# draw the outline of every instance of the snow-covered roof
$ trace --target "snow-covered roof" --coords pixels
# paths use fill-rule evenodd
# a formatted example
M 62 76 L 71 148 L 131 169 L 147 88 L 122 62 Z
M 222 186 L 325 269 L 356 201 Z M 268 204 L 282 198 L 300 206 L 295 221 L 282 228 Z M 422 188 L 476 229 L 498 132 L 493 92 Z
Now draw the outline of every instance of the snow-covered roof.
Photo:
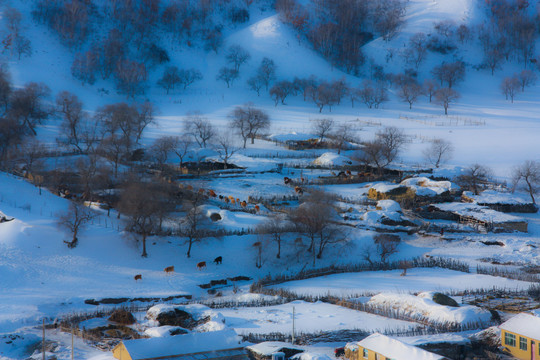
M 471 191 L 465 191 L 463 195 L 474 200 L 476 202 L 482 204 L 503 204 L 522 205 L 531 203 L 531 198 L 523 194 L 504 192 L 497 191 L 493 190 L 485 190 L 478 195 L 474 195 Z
M 469 216 L 482 221 L 496 223 L 517 222 L 521 222 L 525 221 L 521 218 L 511 215 L 493 210 L 487 207 L 471 203 L 459 203 L 455 202 L 453 203 L 431 204 L 435 207 L 443 211 L 453 212 L 454 213 L 463 216 Z
M 291 349 L 295 349 L 300 351 L 304 350 L 289 343 L 274 341 L 267 341 L 269 342 L 264 342 L 246 347 L 248 349 L 254 352 L 264 356 L 269 356 L 279 351 L 284 348 Z
M 188 354 L 232 349 L 244 346 L 235 331 L 231 329 L 226 330 L 201 333 L 192 333 L 168 337 L 157 337 L 146 339 L 127 340 L 122 342 L 133 360 L 149 359 L 168 356 Z
M 398 184 L 384 183 L 376 183 L 378 184 L 374 184 L 371 188 L 375 189 L 377 192 L 382 193 L 386 193 L 395 189 L 402 187 L 404 187 Z
M 510 319 L 499 326 L 503 330 L 504 330 L 531 338 L 540 341 L 540 317 L 536 316 L 526 313 L 520 313 Z
M 366 338 L 358 343 L 359 346 L 383 355 L 388 358 L 391 358 L 397 360 L 437 360 L 444 359 L 444 357 L 421 349 L 412 345 L 406 344 L 396 339 L 383 335 L 379 333 L 375 333 Z
M 376 206 L 378 210 L 379 208 L 384 211 L 395 212 L 400 212 L 401 210 L 401 206 L 396 201 L 392 200 L 379 200 Z

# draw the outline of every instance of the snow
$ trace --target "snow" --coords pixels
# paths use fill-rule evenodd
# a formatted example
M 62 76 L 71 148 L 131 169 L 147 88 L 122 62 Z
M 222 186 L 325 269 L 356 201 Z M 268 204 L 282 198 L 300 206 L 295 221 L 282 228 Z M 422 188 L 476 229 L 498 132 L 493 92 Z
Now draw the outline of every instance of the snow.
M 418 319 L 426 319 L 431 322 L 440 323 L 447 323 L 470 324 L 475 323 L 486 324 L 490 322 L 492 314 L 488 311 L 474 306 L 466 305 L 458 307 L 443 306 L 436 303 L 432 300 L 433 292 L 425 292 L 417 295 L 403 294 L 384 293 L 373 296 L 367 303 L 371 305 L 386 308 L 392 308 L 406 313 L 413 318 Z
M 399 188 L 403 187 L 402 185 L 396 184 L 385 183 L 381 182 L 382 183 L 377 183 L 370 187 L 380 193 L 386 193 L 396 189 Z
M 525 194 L 521 193 L 516 193 L 504 192 L 493 190 L 484 190 L 478 195 L 474 195 L 472 192 L 468 191 L 463 192 L 463 195 L 474 200 L 476 203 L 483 204 L 531 204 L 531 198 Z
M 403 330 L 416 328 L 419 324 L 400 320 L 391 319 L 346 308 L 318 301 L 313 303 L 298 300 L 287 304 L 272 306 L 249 308 L 227 308 L 218 310 L 225 318 L 225 322 L 229 327 L 233 328 L 240 334 L 254 333 L 259 334 L 266 334 L 275 332 L 288 333 L 292 332 L 292 311 L 295 307 L 295 328 L 297 333 L 317 333 L 322 330 L 326 331 L 349 330 L 359 329 L 370 332 L 383 331 L 388 329 Z
M 419 348 L 402 342 L 396 339 L 377 333 L 371 335 L 359 342 L 358 345 L 362 347 L 383 355 L 387 358 L 406 360 L 436 360 L 443 359 L 443 357 L 439 355 L 431 353 Z
M 329 166 L 327 167 L 338 166 L 350 165 L 353 163 L 350 158 L 347 157 L 343 155 L 339 155 L 336 153 L 328 152 L 323 154 L 313 161 L 314 166 L 315 165 L 322 166 Z
M 291 132 L 293 133 L 283 134 L 274 134 L 267 137 L 271 140 L 280 142 L 284 143 L 288 141 L 305 141 L 316 138 L 318 137 L 315 134 Z
M 296 349 L 302 351 L 303 349 L 297 346 L 288 343 L 276 341 L 268 341 L 266 342 L 261 342 L 261 343 L 248 346 L 247 349 L 248 349 L 258 354 L 265 356 L 270 356 L 274 353 L 279 351 L 284 348 L 292 349 Z
M 418 196 L 430 196 L 439 195 L 445 192 L 450 191 L 458 190 L 460 188 L 449 181 L 435 181 L 425 177 L 415 177 L 404 180 L 400 184 L 414 189 Z
M 147 339 L 125 340 L 123 343 L 133 360 L 168 356 L 175 355 L 215 351 L 238 348 L 245 346 L 233 330 L 228 329 L 220 331 L 200 333 L 192 333 L 167 337 L 156 337 Z
M 457 290 L 502 288 L 511 289 L 528 289 L 531 283 L 486 275 L 473 274 L 438 268 L 415 268 L 407 270 L 407 276 L 400 276 L 402 271 L 398 270 L 384 271 L 373 271 L 337 274 L 303 280 L 292 281 L 274 286 L 292 291 L 299 294 L 318 296 L 329 294 L 340 297 L 353 297 L 358 294 L 384 292 L 404 292 L 443 291 Z
M 522 222 L 523 218 L 493 210 L 488 207 L 469 203 L 453 203 L 432 204 L 434 205 L 431 205 L 443 211 L 451 212 L 463 216 L 469 216 L 482 221 L 494 223 L 517 222 Z
M 500 329 L 504 330 L 537 340 L 540 340 L 540 317 L 536 316 L 526 313 L 520 313 L 510 319 L 499 326 Z
M 377 202 L 376 208 L 386 212 L 401 212 L 401 206 L 396 201 L 392 200 L 381 200 Z
M 176 330 L 186 330 L 182 328 L 175 326 L 166 325 L 164 326 L 153 327 L 146 329 L 145 328 L 144 334 L 150 337 L 164 337 L 173 336 L 170 334 Z

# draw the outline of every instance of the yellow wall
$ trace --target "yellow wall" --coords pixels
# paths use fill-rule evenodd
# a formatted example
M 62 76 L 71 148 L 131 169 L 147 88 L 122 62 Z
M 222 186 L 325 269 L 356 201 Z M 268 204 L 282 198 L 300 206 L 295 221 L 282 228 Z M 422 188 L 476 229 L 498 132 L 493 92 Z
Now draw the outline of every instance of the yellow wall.
M 113 350 L 113 355 L 116 359 L 123 360 L 132 360 L 132 359 L 128 352 L 123 343 L 119 343 Z
M 538 348 L 540 345 L 540 339 L 532 339 L 525 337 L 523 337 L 527 339 L 527 350 L 520 350 L 520 335 L 516 333 L 509 332 L 503 329 L 502 328 L 501 335 L 501 341 L 502 345 L 510 354 L 518 359 L 523 360 L 531 360 L 531 341 L 534 340 L 536 345 L 535 344 L 536 357 L 540 359 L 540 356 Z M 515 346 L 510 346 L 505 343 L 506 333 L 515 335 L 516 341 Z
M 366 359 L 363 355 L 364 348 L 363 348 L 359 346 L 358 350 L 354 351 L 354 352 L 347 349 L 346 349 L 345 353 L 345 357 L 350 360 L 376 360 L 376 354 L 374 351 L 367 349 L 368 351 L 368 356 Z M 379 355 L 378 360 L 387 360 L 387 359 L 384 355 L 378 354 Z

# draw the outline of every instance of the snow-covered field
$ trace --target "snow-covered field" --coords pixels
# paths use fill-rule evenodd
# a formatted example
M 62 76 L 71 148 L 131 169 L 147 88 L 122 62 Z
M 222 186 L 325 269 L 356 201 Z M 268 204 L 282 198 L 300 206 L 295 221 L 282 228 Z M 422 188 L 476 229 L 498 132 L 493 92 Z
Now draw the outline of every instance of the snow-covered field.
M 337 274 L 303 280 L 292 281 L 274 286 L 304 295 L 323 296 L 327 294 L 340 297 L 349 297 L 369 293 L 386 292 L 413 293 L 429 291 L 459 291 L 475 289 L 489 289 L 494 288 L 518 290 L 528 288 L 531 283 L 503 278 L 455 271 L 437 268 L 416 268 L 407 271 L 407 276 L 401 276 L 402 270 L 380 271 L 370 271 L 366 272 Z

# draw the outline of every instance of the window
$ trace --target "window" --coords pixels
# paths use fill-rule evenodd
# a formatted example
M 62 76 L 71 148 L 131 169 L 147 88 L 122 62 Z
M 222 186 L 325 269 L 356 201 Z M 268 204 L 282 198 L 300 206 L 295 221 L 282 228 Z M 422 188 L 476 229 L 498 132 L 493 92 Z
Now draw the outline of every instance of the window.
M 514 334 L 512 334 L 505 332 L 505 344 L 509 346 L 515 347 L 516 345 L 516 338 Z
M 526 352 L 527 348 L 527 338 L 521 337 L 520 338 L 520 342 L 519 346 L 520 350 L 525 350 Z
M 363 358 L 367 359 L 368 357 L 368 351 L 367 349 L 363 349 Z

